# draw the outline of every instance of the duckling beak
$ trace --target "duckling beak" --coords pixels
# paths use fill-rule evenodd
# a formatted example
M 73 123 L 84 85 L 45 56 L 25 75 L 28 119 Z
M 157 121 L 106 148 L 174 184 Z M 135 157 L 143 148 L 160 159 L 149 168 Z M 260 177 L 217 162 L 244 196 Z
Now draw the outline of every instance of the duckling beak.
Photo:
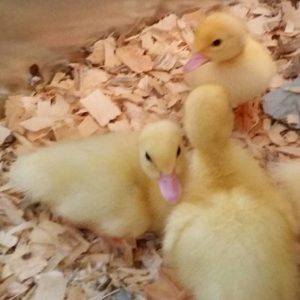
M 203 56 L 200 52 L 195 52 L 197 53 L 194 53 L 184 66 L 183 69 L 185 73 L 190 72 L 196 69 L 202 65 L 208 62 L 209 60 Z
M 179 200 L 181 193 L 181 185 L 178 176 L 173 172 L 172 174 L 166 175 L 162 174 L 159 179 L 159 186 L 161 194 L 166 201 L 173 203 L 177 202 Z

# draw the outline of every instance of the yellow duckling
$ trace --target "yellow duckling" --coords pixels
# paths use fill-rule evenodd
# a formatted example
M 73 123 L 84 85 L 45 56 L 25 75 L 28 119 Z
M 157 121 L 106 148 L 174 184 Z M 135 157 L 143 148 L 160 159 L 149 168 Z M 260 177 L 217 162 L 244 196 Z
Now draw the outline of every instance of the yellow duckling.
M 185 104 L 184 124 L 187 135 L 194 148 L 187 171 L 182 200 L 171 212 L 165 230 L 164 253 L 177 270 L 179 278 L 186 287 L 190 289 L 197 300 L 298 300 L 298 273 L 296 261 L 295 233 L 292 220 L 283 200 L 253 158 L 230 138 L 233 125 L 233 115 L 226 91 L 219 85 L 204 85 L 194 90 L 189 96 Z
M 17 190 L 23 191 L 29 199 L 46 203 L 59 215 L 76 224 L 115 238 L 134 238 L 149 230 L 159 231 L 163 228 L 165 219 L 172 207 L 171 202 L 179 201 L 181 190 L 180 177 L 184 168 L 184 157 L 181 132 L 177 125 L 169 121 L 165 120 L 149 124 L 139 133 L 132 132 L 124 133 L 111 133 L 106 135 L 91 137 L 87 139 L 57 144 L 39 150 L 33 153 L 19 157 L 12 167 L 10 174 L 10 181 Z
M 297 221 L 298 232 L 300 232 L 300 160 L 292 160 L 278 163 L 272 165 L 270 169 L 270 174 L 275 180 L 278 183 L 279 187 L 286 196 L 290 202 L 293 208 L 293 212 L 295 217 Z
M 192 89 L 200 85 L 207 84 L 219 84 L 225 87 L 229 92 L 230 104 L 234 107 L 251 100 L 263 93 L 268 87 L 272 78 L 276 72 L 276 67 L 270 55 L 267 50 L 250 36 L 244 23 L 238 18 L 223 12 L 212 13 L 196 28 L 194 47 L 195 53 L 185 66 L 185 79 Z

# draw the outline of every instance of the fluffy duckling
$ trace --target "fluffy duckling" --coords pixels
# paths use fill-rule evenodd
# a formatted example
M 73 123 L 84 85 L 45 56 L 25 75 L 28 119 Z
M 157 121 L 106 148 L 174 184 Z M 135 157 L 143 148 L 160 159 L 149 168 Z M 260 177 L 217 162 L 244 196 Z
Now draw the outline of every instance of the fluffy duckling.
M 184 124 L 187 135 L 194 148 L 187 171 L 182 200 L 173 210 L 168 219 L 165 231 L 164 250 L 167 259 L 177 269 L 178 275 L 184 285 L 192 291 L 197 300 L 298 300 L 298 277 L 296 261 L 295 233 L 288 209 L 282 199 L 254 159 L 243 149 L 230 138 L 233 125 L 233 115 L 226 92 L 221 86 L 211 85 L 204 85 L 194 90 L 189 96 L 185 104 Z
M 124 133 L 111 133 L 82 140 L 56 144 L 39 150 L 28 155 L 20 156 L 11 168 L 10 175 L 10 181 L 16 189 L 24 192 L 27 198 L 46 203 L 59 215 L 80 226 L 86 227 L 113 238 L 135 238 L 149 229 L 156 231 L 162 230 L 165 218 L 173 206 L 169 203 L 179 201 L 181 190 L 181 182 L 184 160 L 181 132 L 178 126 L 170 121 L 165 120 L 149 124 L 139 133 L 132 132 Z
M 268 87 L 272 78 L 276 72 L 276 67 L 270 55 L 267 50 L 250 36 L 246 27 L 243 21 L 229 14 L 222 12 L 218 12 L 210 15 L 196 28 L 195 36 L 194 49 L 195 53 L 187 63 L 184 69 L 186 73 L 185 78 L 187 82 L 192 88 L 209 83 L 223 85 L 229 92 L 229 97 L 232 107 L 234 107 L 251 100 L 263 93 Z
M 300 180 L 300 160 L 292 160 L 294 161 L 289 161 L 277 163 L 271 166 L 269 171 L 271 176 L 277 183 L 282 191 L 290 201 L 293 208 L 293 212 L 297 221 L 298 227 L 298 234 L 300 231 L 300 184 L 299 186 Z

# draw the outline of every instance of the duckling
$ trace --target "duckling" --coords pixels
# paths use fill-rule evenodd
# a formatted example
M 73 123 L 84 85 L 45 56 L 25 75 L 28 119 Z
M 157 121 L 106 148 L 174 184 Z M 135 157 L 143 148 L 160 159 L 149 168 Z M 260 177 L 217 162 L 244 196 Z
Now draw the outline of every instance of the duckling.
M 290 161 L 280 162 L 271 165 L 269 169 L 270 175 L 275 181 L 278 185 L 278 186 L 286 196 L 290 202 L 293 208 L 293 212 L 297 222 L 298 233 L 300 233 L 300 188 L 299 184 L 300 180 L 300 160 L 292 160 Z
M 25 193 L 25 196 L 33 201 L 38 201 L 46 203 L 59 215 L 77 225 L 91 229 L 104 235 L 114 238 L 136 238 L 147 230 L 162 231 L 165 219 L 172 207 L 171 203 L 174 203 L 180 199 L 181 189 L 181 179 L 184 169 L 184 152 L 180 128 L 174 122 L 163 120 L 145 126 L 141 132 L 111 133 L 104 135 L 91 137 L 83 140 L 59 143 L 19 157 L 12 167 L 10 173 L 10 181 L 12 186 Z
M 230 102 L 232 107 L 236 107 L 259 96 L 267 89 L 272 79 L 276 72 L 276 67 L 268 51 L 260 44 L 251 37 L 244 22 L 236 17 L 227 13 L 221 12 L 217 12 L 208 16 L 197 28 L 195 34 L 194 49 L 195 53 L 187 63 L 184 68 L 186 81 L 192 89 L 200 85 L 209 83 L 222 85 L 228 90 Z
M 223 87 L 215 85 L 203 85 L 190 93 L 185 104 L 184 129 L 194 149 L 187 167 L 183 193 L 181 201 L 172 211 L 166 224 L 163 248 L 166 258 L 175 268 L 182 283 L 200 300 L 298 300 L 298 274 L 296 260 L 296 237 L 294 225 L 289 209 L 264 172 L 250 155 L 230 138 L 233 127 L 233 113 L 230 106 L 228 95 Z

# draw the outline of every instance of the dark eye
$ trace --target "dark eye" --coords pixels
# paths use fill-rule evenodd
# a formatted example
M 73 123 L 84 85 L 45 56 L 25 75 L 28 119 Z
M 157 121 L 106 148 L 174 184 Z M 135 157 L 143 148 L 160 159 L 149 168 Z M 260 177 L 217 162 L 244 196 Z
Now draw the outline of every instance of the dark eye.
M 178 147 L 177 150 L 177 158 L 181 153 L 181 147 Z
M 152 160 L 149 154 L 146 152 L 145 155 L 146 159 L 151 162 Z
M 221 45 L 222 41 L 221 39 L 217 39 L 215 40 L 210 44 L 215 47 L 216 47 L 220 45 Z

